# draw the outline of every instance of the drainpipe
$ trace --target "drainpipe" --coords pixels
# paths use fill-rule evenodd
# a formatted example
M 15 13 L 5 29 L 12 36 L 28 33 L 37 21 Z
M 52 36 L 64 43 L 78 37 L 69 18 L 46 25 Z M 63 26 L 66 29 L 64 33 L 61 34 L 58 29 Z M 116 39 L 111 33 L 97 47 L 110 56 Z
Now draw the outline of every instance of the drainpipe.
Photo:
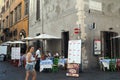
M 29 17 L 30 13 L 30 7 L 29 9 L 30 5 L 30 0 L 28 0 L 28 7 L 29 5 L 28 10 L 28 29 L 27 33 L 29 37 L 29 25 L 30 27 L 29 23 L 29 19 L 30 15 Z M 26 37 L 27 37 L 27 36 L 26 35 Z
M 44 24 L 43 13 L 43 0 L 41 0 L 41 9 L 42 13 L 41 11 L 42 17 L 41 16 L 42 20 L 41 23 L 42 27 L 42 35 L 44 32 Z
M 44 33 L 44 24 L 43 11 L 43 0 L 40 0 L 41 6 L 41 15 L 42 13 L 41 18 L 41 26 L 42 24 L 41 28 L 42 26 L 42 31 L 41 31 L 43 35 Z M 45 44 L 45 40 L 42 40 L 43 44 L 41 45 L 42 47 L 42 52 L 44 53 L 45 48 L 44 50 Z
M 78 39 L 81 39 L 82 43 L 81 52 L 82 53 L 81 56 L 81 62 L 80 67 L 81 65 L 80 71 L 84 70 L 83 69 L 84 64 L 83 66 L 83 59 L 85 58 L 83 58 L 85 54 L 86 50 L 84 45 L 83 44 L 85 40 L 86 33 L 85 32 L 85 25 L 84 21 L 85 17 L 84 10 L 84 0 L 76 0 L 76 4 L 77 2 L 76 7 L 76 8 L 78 11 L 77 15 L 78 17 L 78 22 L 77 20 L 78 27 L 79 27 L 81 31 L 78 36 Z

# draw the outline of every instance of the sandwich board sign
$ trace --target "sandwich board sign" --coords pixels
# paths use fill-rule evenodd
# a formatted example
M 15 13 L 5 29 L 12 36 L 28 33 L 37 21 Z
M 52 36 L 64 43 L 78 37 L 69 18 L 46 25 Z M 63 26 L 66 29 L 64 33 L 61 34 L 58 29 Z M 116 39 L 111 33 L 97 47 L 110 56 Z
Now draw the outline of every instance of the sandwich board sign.
M 79 76 L 79 66 L 80 68 L 79 64 L 81 64 L 81 40 L 71 40 L 69 41 L 68 50 L 68 65 L 67 63 L 68 67 L 67 65 L 67 71 L 66 76 L 80 77 Z

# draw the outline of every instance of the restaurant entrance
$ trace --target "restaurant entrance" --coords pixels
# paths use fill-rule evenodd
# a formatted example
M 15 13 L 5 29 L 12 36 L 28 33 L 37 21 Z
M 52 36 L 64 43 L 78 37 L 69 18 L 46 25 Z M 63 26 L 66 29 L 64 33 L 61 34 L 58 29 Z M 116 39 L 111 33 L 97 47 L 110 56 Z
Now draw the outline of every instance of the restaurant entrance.
M 117 52 L 120 47 L 118 47 L 118 40 L 113 39 L 115 40 L 111 39 L 119 34 L 118 33 L 109 31 L 101 31 L 101 43 L 102 47 L 101 45 L 102 53 L 103 58 L 104 57 L 113 58 L 118 57 L 116 56 L 120 53 L 117 53 Z
M 66 59 L 68 56 L 68 47 L 69 35 L 69 31 L 64 31 L 66 32 L 62 32 L 61 36 L 62 34 L 62 53 Z

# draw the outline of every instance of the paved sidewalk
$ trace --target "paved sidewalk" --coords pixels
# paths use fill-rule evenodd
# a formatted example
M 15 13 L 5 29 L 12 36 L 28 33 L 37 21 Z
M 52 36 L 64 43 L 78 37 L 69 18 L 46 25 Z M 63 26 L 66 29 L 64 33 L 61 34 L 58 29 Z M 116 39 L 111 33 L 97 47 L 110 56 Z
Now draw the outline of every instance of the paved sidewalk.
M 49 73 L 41 72 L 42 73 L 38 72 L 37 73 L 37 80 L 120 80 L 120 72 L 108 72 L 110 71 L 106 72 L 100 71 L 99 70 L 95 71 L 88 71 L 80 73 L 80 77 L 79 78 L 67 77 L 66 74 L 66 70 L 60 70 L 60 71 L 56 73 L 51 73 L 53 72 Z M 15 67 L 9 63 L 7 62 L 0 62 L 0 80 L 24 80 L 25 76 L 25 69 L 20 67 Z

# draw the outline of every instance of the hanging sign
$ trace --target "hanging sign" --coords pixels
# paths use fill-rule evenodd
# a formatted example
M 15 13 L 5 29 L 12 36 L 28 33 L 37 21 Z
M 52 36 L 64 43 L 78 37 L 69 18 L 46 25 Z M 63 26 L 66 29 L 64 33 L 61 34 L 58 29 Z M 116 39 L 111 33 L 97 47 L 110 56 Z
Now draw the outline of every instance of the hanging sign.
M 74 33 L 76 34 L 80 33 L 80 28 L 74 28 Z

